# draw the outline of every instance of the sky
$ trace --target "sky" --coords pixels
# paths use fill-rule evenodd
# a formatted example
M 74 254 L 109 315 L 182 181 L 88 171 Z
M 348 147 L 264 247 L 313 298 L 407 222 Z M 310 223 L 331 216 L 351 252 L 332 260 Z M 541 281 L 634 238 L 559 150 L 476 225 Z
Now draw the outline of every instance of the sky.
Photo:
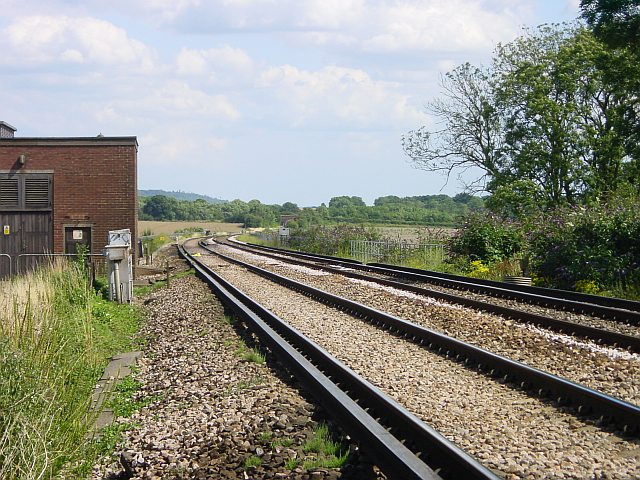
M 200 193 L 224 199 L 259 200 L 264 203 L 294 202 L 301 206 L 315 206 L 341 195 L 361 196 L 369 205 L 379 196 L 454 195 L 464 190 L 459 181 L 413 168 L 401 145 L 402 133 L 433 123 L 424 106 L 440 94 L 439 77 L 461 63 L 487 64 L 497 43 L 513 41 L 525 27 L 573 20 L 579 15 L 578 0 L 23 0 L 0 0 L 0 119 L 17 128 L 16 137 L 136 136 L 138 140 L 138 187 Z

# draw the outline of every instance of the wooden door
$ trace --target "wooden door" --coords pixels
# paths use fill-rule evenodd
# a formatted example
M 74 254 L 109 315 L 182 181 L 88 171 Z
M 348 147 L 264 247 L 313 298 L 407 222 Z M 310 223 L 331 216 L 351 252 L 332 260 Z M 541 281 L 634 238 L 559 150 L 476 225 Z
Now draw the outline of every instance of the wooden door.
M 10 255 L 13 266 L 13 272 L 21 273 L 33 268 L 47 259 L 46 254 L 53 252 L 52 231 L 52 212 L 0 212 L 0 253 Z M 3 256 L 0 260 L 0 277 L 6 277 L 10 270 L 7 258 Z

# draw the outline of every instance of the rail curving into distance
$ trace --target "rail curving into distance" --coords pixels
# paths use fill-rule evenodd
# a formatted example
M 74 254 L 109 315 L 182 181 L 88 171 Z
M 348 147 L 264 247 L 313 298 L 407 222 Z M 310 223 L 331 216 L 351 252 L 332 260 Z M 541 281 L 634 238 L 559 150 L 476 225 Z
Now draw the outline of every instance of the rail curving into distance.
M 392 399 L 331 356 L 323 349 L 244 294 L 189 253 L 183 247 L 179 247 L 180 254 L 184 257 L 227 307 L 253 330 L 267 348 L 276 355 L 299 380 L 304 383 L 342 426 L 347 433 L 360 442 L 379 466 L 394 478 L 413 479 L 499 479 L 495 474 L 417 418 Z
M 206 249 L 224 260 L 233 263 L 272 281 L 324 303 L 353 314 L 380 327 L 412 340 L 446 357 L 464 364 L 469 368 L 474 368 L 492 377 L 501 378 L 537 397 L 553 399 L 560 406 L 569 406 L 576 415 L 586 415 L 598 418 L 604 423 L 613 425 L 636 438 L 640 433 L 640 407 L 581 385 L 480 348 L 440 333 L 355 302 L 312 287 L 214 251 Z
M 317 262 L 323 261 L 349 268 L 415 281 L 424 282 L 449 288 L 471 291 L 497 297 L 513 299 L 522 302 L 593 315 L 617 321 L 640 326 L 640 302 L 616 298 L 599 296 L 538 287 L 532 287 L 479 279 L 410 268 L 376 263 L 365 264 L 352 260 L 346 260 L 342 258 L 299 252 L 273 247 L 251 245 L 251 247 L 259 250 L 275 252 Z M 248 245 L 248 244 L 234 240 L 235 243 Z
M 297 260 L 290 258 L 283 258 L 285 251 L 279 251 L 277 255 L 260 249 L 260 255 L 287 262 L 312 268 L 319 269 L 336 274 L 358 279 L 364 280 L 434 298 L 463 306 L 496 314 L 506 318 L 541 326 L 559 332 L 591 339 L 599 343 L 628 349 L 633 352 L 640 352 L 640 337 L 620 333 L 580 324 L 490 303 L 459 295 L 452 294 L 378 277 L 369 276 L 356 272 L 352 265 L 347 268 L 315 263 L 307 260 Z M 253 247 L 243 243 L 233 242 L 226 245 L 248 252 L 256 251 Z

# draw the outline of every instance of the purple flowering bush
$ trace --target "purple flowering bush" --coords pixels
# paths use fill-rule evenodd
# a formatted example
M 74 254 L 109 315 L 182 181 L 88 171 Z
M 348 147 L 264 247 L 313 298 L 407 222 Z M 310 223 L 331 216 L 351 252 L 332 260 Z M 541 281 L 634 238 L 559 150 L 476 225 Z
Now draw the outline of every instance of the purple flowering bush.
M 595 284 L 599 290 L 636 289 L 640 282 L 640 210 L 637 202 L 629 202 L 611 207 L 577 207 L 561 209 L 551 213 L 542 215 L 535 220 L 527 235 L 529 257 L 531 270 L 541 277 L 548 286 L 566 289 L 579 289 L 582 284 Z

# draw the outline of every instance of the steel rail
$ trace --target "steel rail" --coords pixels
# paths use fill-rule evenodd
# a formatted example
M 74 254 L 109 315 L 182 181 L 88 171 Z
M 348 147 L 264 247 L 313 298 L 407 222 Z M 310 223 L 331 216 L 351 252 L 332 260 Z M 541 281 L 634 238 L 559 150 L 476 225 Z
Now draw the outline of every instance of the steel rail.
M 562 333 L 591 339 L 599 343 L 627 349 L 634 352 L 640 352 L 640 337 L 628 335 L 579 324 L 507 307 L 497 305 L 466 297 L 456 295 L 376 277 L 372 277 L 349 270 L 339 269 L 333 267 L 291 258 L 284 259 L 283 257 L 262 251 L 260 255 L 286 262 L 317 269 L 321 269 L 336 274 L 367 281 L 430 297 L 471 308 L 493 313 L 508 318 L 544 327 Z M 230 247 L 253 253 L 252 249 L 243 245 L 231 244 Z M 206 245 L 202 247 L 211 251 Z
M 608 306 L 607 303 L 624 304 L 637 309 L 640 302 L 636 302 L 591 295 L 583 295 L 572 291 L 571 299 L 561 297 L 565 291 L 556 291 L 552 289 L 542 289 L 542 293 L 531 293 L 525 288 L 539 288 L 518 286 L 501 282 L 494 282 L 497 286 L 482 283 L 468 277 L 459 277 L 465 280 L 457 280 L 433 275 L 424 270 L 407 269 L 403 267 L 389 266 L 382 267 L 377 264 L 360 264 L 349 262 L 334 257 L 330 261 L 336 264 L 341 264 L 346 267 L 363 270 L 384 275 L 405 278 L 415 281 L 425 282 L 445 287 L 475 292 L 497 297 L 506 298 L 557 309 L 566 310 L 593 315 L 620 322 L 636 325 L 640 325 L 640 311 L 616 307 Z M 264 246 L 251 245 L 251 248 L 274 251 L 286 255 L 314 260 L 313 254 L 295 252 L 288 250 Z M 322 257 L 317 261 L 328 261 L 327 255 Z
M 323 349 L 250 298 L 180 247 L 180 253 L 196 271 L 199 277 L 205 280 L 223 303 L 246 322 L 262 341 L 310 390 L 328 411 L 353 438 L 357 440 L 378 465 L 394 478 L 413 479 L 499 479 L 495 474 L 416 417 L 392 399 L 331 356 Z
M 214 253 L 220 258 L 243 267 L 263 277 L 306 295 L 316 300 L 343 310 L 379 326 L 384 326 L 392 332 L 405 336 L 449 358 L 453 357 L 470 368 L 474 364 L 478 370 L 488 372 L 489 376 L 500 377 L 517 385 L 527 392 L 535 392 L 535 396 L 555 400 L 557 404 L 570 406 L 576 414 L 596 416 L 614 425 L 626 433 L 637 437 L 640 433 L 640 407 L 568 380 L 485 350 L 467 343 L 358 303 L 292 280 L 217 252 Z
M 626 310 L 635 311 L 640 311 L 640 302 L 636 301 L 612 297 L 608 297 L 577 292 L 565 290 L 523 285 L 510 284 L 503 282 L 493 280 L 477 279 L 471 279 L 475 284 L 498 287 L 521 292 L 538 294 L 542 296 L 573 300 L 580 302 L 588 303 Z M 464 276 L 408 267 L 373 262 L 368 264 L 372 266 L 397 270 L 405 272 L 424 274 L 449 280 L 464 281 L 469 281 L 470 278 Z

